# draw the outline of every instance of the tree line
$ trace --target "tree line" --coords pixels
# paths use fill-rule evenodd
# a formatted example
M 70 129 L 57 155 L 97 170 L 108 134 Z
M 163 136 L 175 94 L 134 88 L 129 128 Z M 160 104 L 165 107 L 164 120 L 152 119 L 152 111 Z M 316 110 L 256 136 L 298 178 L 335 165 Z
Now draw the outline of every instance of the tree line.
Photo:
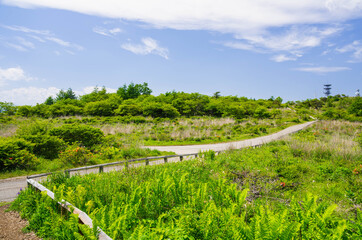
M 245 97 L 229 96 L 221 96 L 219 92 L 214 93 L 213 96 L 204 95 L 199 93 L 189 93 L 172 91 L 156 96 L 151 95 L 152 91 L 149 87 L 147 83 L 139 84 L 132 83 L 128 85 L 124 85 L 118 89 L 116 93 L 108 93 L 104 87 L 102 89 L 96 88 L 90 93 L 80 96 L 76 96 L 72 89 L 62 90 L 54 97 L 48 97 L 45 102 L 34 106 L 25 105 L 21 106 L 14 106 L 14 104 L 5 102 L 0 102 L 0 116 L 8 115 L 17 115 L 25 117 L 29 117 L 34 116 L 47 118 L 52 117 L 81 115 L 86 116 L 147 116 L 165 118 L 173 118 L 181 116 L 189 117 L 196 116 L 231 117 L 239 119 L 250 117 L 265 118 L 276 117 L 281 114 L 280 108 L 291 107 L 302 113 L 307 114 L 310 109 L 321 111 L 324 118 L 359 120 L 362 115 L 362 97 L 350 97 L 343 95 L 331 96 L 327 98 L 313 99 L 308 99 L 304 101 L 291 101 L 284 103 L 281 97 L 265 99 L 249 99 Z

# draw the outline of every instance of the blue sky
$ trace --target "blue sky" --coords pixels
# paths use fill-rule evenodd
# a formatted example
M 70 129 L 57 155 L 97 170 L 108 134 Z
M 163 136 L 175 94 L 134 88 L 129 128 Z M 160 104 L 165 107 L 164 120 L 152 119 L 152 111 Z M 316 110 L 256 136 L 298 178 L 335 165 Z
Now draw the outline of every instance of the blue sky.
M 219 90 L 222 95 L 234 95 L 257 99 L 281 96 L 285 100 L 299 100 L 323 96 L 323 84 L 332 83 L 332 94 L 344 94 L 353 96 L 357 89 L 362 89 L 362 0 L 305 0 L 301 1 L 279 0 L 222 0 L 186 0 L 180 1 L 158 0 L 135 0 L 131 1 L 115 0 L 92 1 L 80 0 L 64 1 L 46 0 L 0 0 L 0 101 L 12 102 L 18 105 L 41 103 L 50 95 L 54 95 L 61 89 L 72 88 L 78 94 L 89 93 L 96 86 L 105 86 L 111 93 L 124 84 L 147 82 L 155 95 L 169 91 L 197 92 L 210 95 Z

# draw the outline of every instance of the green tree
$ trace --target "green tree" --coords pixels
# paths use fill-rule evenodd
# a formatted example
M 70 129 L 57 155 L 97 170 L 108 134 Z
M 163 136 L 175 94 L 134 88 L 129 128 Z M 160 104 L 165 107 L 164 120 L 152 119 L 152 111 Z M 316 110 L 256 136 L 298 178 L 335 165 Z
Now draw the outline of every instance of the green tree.
M 13 103 L 7 102 L 0 102 L 0 116 L 3 115 L 14 115 L 16 112 L 17 108 Z
M 55 101 L 54 100 L 51 96 L 49 96 L 44 103 L 44 104 L 49 105 L 55 104 L 54 103 Z
M 79 100 L 86 103 L 100 101 L 108 99 L 109 96 L 108 95 L 105 87 L 103 87 L 100 91 L 98 87 L 95 87 L 93 91 L 91 93 L 83 95 L 79 98 Z
M 126 84 L 125 84 L 117 90 L 117 94 L 124 99 L 130 99 L 137 98 L 141 95 L 149 95 L 153 92 L 152 91 L 148 86 L 148 83 L 143 82 L 145 83 L 141 84 L 136 84 L 132 83 L 127 86 Z
M 71 88 L 70 88 L 66 91 L 60 90 L 58 94 L 56 95 L 56 99 L 54 100 L 58 101 L 68 99 L 77 99 L 77 97 L 74 92 L 73 92 Z

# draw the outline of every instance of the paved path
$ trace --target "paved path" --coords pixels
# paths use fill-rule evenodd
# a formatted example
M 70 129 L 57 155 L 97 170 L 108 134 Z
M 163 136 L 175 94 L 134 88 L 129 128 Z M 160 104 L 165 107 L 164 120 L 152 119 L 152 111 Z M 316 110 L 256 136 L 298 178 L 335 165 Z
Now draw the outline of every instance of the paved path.
M 289 134 L 296 132 L 305 128 L 314 123 L 314 121 L 292 126 L 281 131 L 270 135 L 241 141 L 217 144 L 197 145 L 173 146 L 145 146 L 148 148 L 153 149 L 157 149 L 161 151 L 170 151 L 179 154 L 198 153 L 202 151 L 212 150 L 217 151 L 242 148 L 259 145 L 273 141 L 278 139 Z M 18 177 L 0 180 L 0 202 L 12 201 L 20 190 L 22 187 L 23 189 L 27 186 L 26 181 L 26 176 L 22 177 Z M 105 168 L 104 169 L 105 172 L 109 171 L 122 169 L 124 167 L 119 165 Z M 84 170 L 78 173 L 83 175 L 89 173 L 98 171 L 98 169 L 90 169 L 88 170 Z M 150 165 L 160 164 L 163 163 L 163 160 L 150 161 Z M 168 159 L 169 162 L 176 162 L 180 158 Z M 145 165 L 142 163 L 136 163 L 131 166 L 136 167 L 140 165 Z M 37 181 L 41 180 L 41 178 L 38 178 Z
M 278 139 L 289 134 L 296 132 L 305 128 L 316 122 L 317 121 L 309 122 L 289 127 L 283 130 L 273 134 L 261 137 L 250 139 L 240 141 L 225 143 L 214 144 L 196 145 L 174 146 L 145 146 L 145 148 L 156 149 L 162 151 L 171 151 L 177 154 L 197 153 L 201 151 L 205 151 L 209 150 L 220 151 L 231 149 L 237 149 L 259 145 L 273 141 Z

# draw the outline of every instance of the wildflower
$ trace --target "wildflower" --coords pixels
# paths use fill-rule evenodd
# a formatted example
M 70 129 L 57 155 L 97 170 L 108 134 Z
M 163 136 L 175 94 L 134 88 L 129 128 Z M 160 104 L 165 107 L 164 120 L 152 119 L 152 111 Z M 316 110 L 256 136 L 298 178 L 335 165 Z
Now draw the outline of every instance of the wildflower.
M 281 187 L 285 187 L 286 186 L 285 182 L 282 182 L 280 183 Z
M 14 158 L 10 157 L 9 159 L 12 160 Z
M 358 174 L 359 174 L 358 170 L 356 168 L 353 170 L 353 174 L 357 175 Z

